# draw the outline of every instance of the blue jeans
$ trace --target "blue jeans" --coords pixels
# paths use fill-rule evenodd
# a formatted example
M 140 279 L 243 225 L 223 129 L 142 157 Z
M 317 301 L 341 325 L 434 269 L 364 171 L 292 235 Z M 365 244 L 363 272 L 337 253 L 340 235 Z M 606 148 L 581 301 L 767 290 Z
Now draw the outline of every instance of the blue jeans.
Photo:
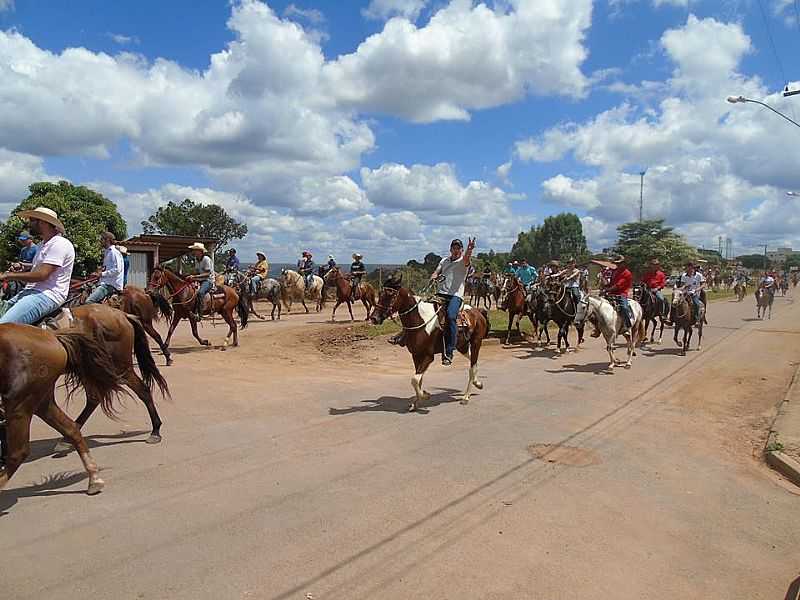
M 632 325 L 631 320 L 631 316 L 630 307 L 627 296 L 621 296 L 621 295 L 617 297 L 622 308 L 622 314 L 625 324 L 626 328 L 630 329 Z
M 109 284 L 102 283 L 95 287 L 95 288 L 87 299 L 85 304 L 101 303 L 105 299 L 114 294 L 120 291 Z
M 262 280 L 261 276 L 256 275 L 251 278 L 250 285 L 250 291 L 253 296 L 257 293 L 259 285 Z
M 198 314 L 202 314 L 203 303 L 206 295 L 211 291 L 213 283 L 211 280 L 205 280 L 200 283 L 197 295 L 196 306 L 196 311 Z
M 462 299 L 456 296 L 452 296 L 442 295 L 442 297 L 448 300 L 446 317 L 447 319 L 447 329 L 445 332 L 445 353 L 447 357 L 452 358 L 456 344 L 457 334 L 457 327 L 456 320 L 460 309 L 463 303 Z
M 690 295 L 693 305 L 695 319 L 699 318 L 701 307 L 700 293 L 695 293 Z
M 5 303 L 6 310 L 0 319 L 0 324 L 9 323 L 32 324 L 38 321 L 59 307 L 59 303 L 46 296 L 45 294 L 36 290 L 24 290 Z

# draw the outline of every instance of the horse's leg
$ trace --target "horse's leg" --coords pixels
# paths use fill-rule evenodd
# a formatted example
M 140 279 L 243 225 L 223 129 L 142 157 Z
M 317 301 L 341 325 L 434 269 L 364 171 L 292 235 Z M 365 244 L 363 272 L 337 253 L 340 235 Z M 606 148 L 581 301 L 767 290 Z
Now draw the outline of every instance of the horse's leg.
M 172 322 L 171 320 L 170 326 L 168 330 L 167 338 L 165 341 L 165 347 L 169 348 L 171 339 L 176 328 L 182 317 L 181 317 L 176 309 L 173 313 Z
M 434 354 L 427 354 L 421 357 L 414 356 L 415 373 L 412 377 L 412 386 L 415 392 L 415 399 L 410 402 L 409 407 L 409 412 L 414 412 L 420 403 L 430 399 L 430 394 L 424 390 L 422 383 L 424 375 L 434 359 Z
M 153 325 L 151 321 L 146 321 L 142 320 L 141 323 L 147 334 L 157 343 L 165 358 L 167 366 L 173 365 L 173 360 L 167 346 L 158 332 Z
M 509 312 L 509 319 L 508 323 L 507 336 L 505 342 L 506 345 L 508 345 L 510 341 L 511 329 L 512 329 L 514 316 L 512 311 L 510 307 L 508 308 Z
M 332 314 L 331 321 L 334 322 L 335 320 L 335 313 L 337 309 L 341 303 L 341 299 L 340 301 L 337 295 L 337 299 L 333 309 Z
M 0 491 L 4 488 L 9 480 L 28 456 L 30 452 L 30 427 L 32 414 L 28 413 L 25 406 L 21 405 L 6 413 L 6 459 L 5 466 L 0 469 Z
M 306 314 L 307 314 L 310 312 L 305 302 L 305 298 L 304 295 L 302 299 L 301 297 L 301 302 L 305 310 Z
M 160 430 L 162 422 L 155 406 L 151 391 L 147 387 L 139 376 L 130 368 L 125 377 L 126 384 L 142 402 L 145 406 L 148 412 L 151 422 L 152 429 L 150 437 L 145 442 L 149 444 L 156 444 L 162 441 Z
M 224 343 L 227 345 L 229 339 L 233 336 L 233 347 L 239 347 L 238 330 L 234 316 L 235 305 L 231 306 L 223 305 L 220 310 L 219 313 L 230 327 Z
M 698 328 L 698 345 L 697 350 L 700 351 L 702 350 L 702 343 L 703 327 L 702 322 Z
M 609 355 L 610 363 L 608 369 L 614 369 L 616 365 L 616 361 L 614 351 L 614 341 L 615 343 L 614 337 L 616 337 L 612 334 L 609 336 L 604 336 L 606 340 L 607 344 L 607 351 Z
M 201 345 L 205 346 L 209 346 L 210 342 L 205 339 L 201 339 L 198 332 L 198 326 L 197 321 L 193 314 L 189 314 L 187 318 L 189 320 L 192 333 L 194 337 Z
M 351 322 L 355 321 L 354 320 L 354 318 L 352 310 L 352 304 L 350 300 L 349 299 L 345 302 L 347 302 L 347 307 L 351 318 Z
M 36 411 L 37 415 L 65 438 L 71 441 L 78 453 L 89 477 L 87 495 L 93 495 L 101 492 L 104 486 L 104 482 L 99 476 L 99 470 L 96 463 L 90 453 L 86 442 L 76 424 L 56 405 L 53 393 L 51 390 L 49 400 Z
M 98 406 L 98 402 L 91 396 L 87 395 L 85 407 L 75 420 L 76 425 L 80 430 L 93 413 Z M 68 452 L 72 449 L 73 445 L 70 440 L 63 438 L 55 444 L 53 451 L 56 453 L 64 453 Z
M 483 384 L 477 379 L 478 368 L 477 364 L 479 354 L 483 339 L 473 334 L 473 339 L 470 340 L 469 347 L 469 352 L 470 364 L 467 384 L 461 402 L 462 405 L 466 405 L 469 401 L 471 396 L 471 386 L 475 386 L 479 390 L 483 388 Z
M 656 343 L 660 345 L 662 342 L 663 335 L 665 324 L 663 318 L 660 318 L 659 321 L 660 321 L 660 325 L 659 338 L 657 342 Z

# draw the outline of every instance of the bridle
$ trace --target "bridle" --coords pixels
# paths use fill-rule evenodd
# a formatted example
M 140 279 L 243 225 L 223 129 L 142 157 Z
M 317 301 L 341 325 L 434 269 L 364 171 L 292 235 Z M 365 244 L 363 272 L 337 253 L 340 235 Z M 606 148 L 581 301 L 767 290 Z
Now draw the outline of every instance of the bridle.
M 418 313 L 419 300 L 415 299 L 414 303 L 410 308 L 400 311 L 394 307 L 394 305 L 399 294 L 399 290 L 392 288 L 384 288 L 383 292 L 392 294 L 392 303 L 387 307 L 379 303 L 374 304 L 375 308 L 379 308 L 387 313 L 384 318 L 393 318 L 394 313 L 397 313 L 397 316 L 400 320 L 400 324 L 404 331 L 411 331 L 421 329 L 425 327 L 437 318 L 443 307 L 441 305 L 431 318 L 417 326 L 407 326 L 402 323 L 402 317 L 407 315 L 417 310 Z
M 178 287 L 174 292 L 168 293 L 165 296 L 166 300 L 174 304 L 182 305 L 190 303 L 194 301 L 197 295 L 197 289 L 194 289 L 192 283 L 181 279 L 183 285 Z M 160 277 L 157 285 L 152 286 L 157 289 L 167 288 L 169 291 L 169 280 L 164 269 L 157 269 L 160 273 Z M 185 290 L 191 287 L 193 288 L 193 295 L 188 300 L 180 301 L 173 301 L 177 296 Z

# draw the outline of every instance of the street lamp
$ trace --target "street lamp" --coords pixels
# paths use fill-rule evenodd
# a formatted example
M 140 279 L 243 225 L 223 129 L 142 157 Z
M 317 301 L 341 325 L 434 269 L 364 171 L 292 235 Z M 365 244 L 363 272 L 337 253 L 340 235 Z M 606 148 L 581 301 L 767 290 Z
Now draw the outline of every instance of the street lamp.
M 789 117 L 782 113 L 765 103 L 757 100 L 750 99 L 740 95 L 741 96 L 728 96 L 726 101 L 733 104 L 740 103 L 752 103 L 760 105 L 768 109 L 791 123 L 796 126 L 800 128 L 800 123 L 798 123 Z
M 639 215 L 639 222 L 642 222 L 643 218 L 643 189 L 644 177 L 646 173 L 647 169 L 644 169 L 639 173 L 640 177 L 640 192 Z

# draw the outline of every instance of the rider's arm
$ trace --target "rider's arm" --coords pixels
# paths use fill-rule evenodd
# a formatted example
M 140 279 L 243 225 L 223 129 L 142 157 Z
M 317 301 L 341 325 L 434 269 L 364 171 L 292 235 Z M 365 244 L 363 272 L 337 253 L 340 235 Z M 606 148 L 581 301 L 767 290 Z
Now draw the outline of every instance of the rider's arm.
M 464 255 L 464 262 L 465 266 L 469 267 L 471 258 L 475 245 L 475 238 L 468 238 L 468 243 L 466 251 Z
M 0 281 L 7 280 L 19 281 L 26 283 L 35 283 L 47 280 L 58 267 L 55 265 L 42 263 L 35 269 L 29 272 L 10 272 L 0 273 Z

